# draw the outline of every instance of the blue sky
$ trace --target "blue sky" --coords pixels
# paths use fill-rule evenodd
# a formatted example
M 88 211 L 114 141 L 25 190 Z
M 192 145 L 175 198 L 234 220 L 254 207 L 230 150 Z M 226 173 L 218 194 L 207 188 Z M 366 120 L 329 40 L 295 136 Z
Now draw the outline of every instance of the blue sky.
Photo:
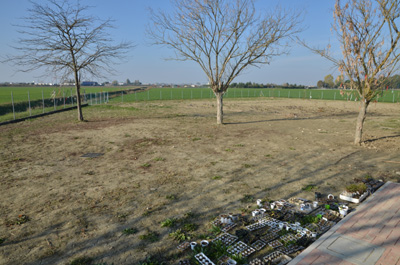
M 125 81 L 128 77 L 131 81 L 138 80 L 144 83 L 164 82 L 169 83 L 207 83 L 206 77 L 198 65 L 192 62 L 187 62 L 164 60 L 173 52 L 166 48 L 150 45 L 145 36 L 145 28 L 149 21 L 148 7 L 168 11 L 172 10 L 172 6 L 168 0 L 80 0 L 85 4 L 95 6 L 90 10 L 100 18 L 112 18 L 116 27 L 110 32 L 116 41 L 133 41 L 137 46 L 129 52 L 126 62 L 115 67 L 119 74 L 112 76 L 107 76 L 107 79 L 95 80 L 100 82 L 116 80 Z M 249 68 L 233 82 L 245 82 L 249 81 L 261 83 L 272 83 L 281 84 L 287 82 L 308 85 L 316 85 L 317 81 L 323 79 L 325 75 L 332 74 L 336 77 L 338 73 L 331 63 L 301 46 L 294 44 L 289 55 L 275 58 L 271 63 L 260 68 Z M 304 25 L 305 29 L 299 36 L 313 46 L 324 47 L 330 42 L 334 42 L 335 38 L 331 31 L 333 0 L 257 0 L 256 4 L 257 10 L 262 11 L 278 5 L 287 8 L 303 9 L 305 13 Z M 2 0 L 0 4 L 0 56 L 16 53 L 10 46 L 16 45 L 19 36 L 14 25 L 23 22 L 19 19 L 27 14 L 27 10 L 31 5 L 28 0 Z M 22 73 L 17 71 L 6 64 L 0 62 L 0 82 L 59 82 L 56 76 L 40 77 L 41 72 Z M 37 0 L 39 4 L 45 0 Z

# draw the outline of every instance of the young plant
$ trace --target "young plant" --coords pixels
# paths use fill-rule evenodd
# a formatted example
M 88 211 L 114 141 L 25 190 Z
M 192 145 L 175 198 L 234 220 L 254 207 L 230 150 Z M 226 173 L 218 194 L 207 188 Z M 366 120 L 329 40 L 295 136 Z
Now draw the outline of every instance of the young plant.
M 172 219 L 169 218 L 167 219 L 162 222 L 161 223 L 161 227 L 171 227 L 175 225 L 176 221 L 173 217 Z
M 221 233 L 222 231 L 220 227 L 215 225 L 212 225 L 212 227 L 209 231 L 215 235 L 215 236 Z
M 171 195 L 167 195 L 166 198 L 167 199 L 172 200 L 176 200 L 177 199 L 177 195 L 173 194 L 169 194 Z
M 156 232 L 148 231 L 148 233 L 143 235 L 141 235 L 140 234 L 139 239 L 151 242 L 155 242 L 159 240 L 159 236 Z
M 185 225 L 184 223 L 183 230 L 187 232 L 192 232 L 198 229 L 198 225 L 193 223 L 186 223 Z
M 254 202 L 254 196 L 246 194 L 240 201 L 243 203 L 249 203 Z
M 180 242 L 186 240 L 186 239 L 190 239 L 181 229 L 177 229 L 176 231 L 169 234 L 169 236 L 175 240 Z
M 302 190 L 307 191 L 311 191 L 316 188 L 316 185 L 312 184 L 310 184 L 302 188 Z
M 347 192 L 356 193 L 362 194 L 366 192 L 367 188 L 366 184 L 362 183 L 357 183 L 359 184 L 351 184 L 347 186 L 346 185 L 346 190 Z
M 80 257 L 75 259 L 70 262 L 70 265 L 88 265 L 92 264 L 93 258 L 89 257 Z
M 128 228 L 124 229 L 122 233 L 126 235 L 129 235 L 137 233 L 139 231 L 135 228 Z

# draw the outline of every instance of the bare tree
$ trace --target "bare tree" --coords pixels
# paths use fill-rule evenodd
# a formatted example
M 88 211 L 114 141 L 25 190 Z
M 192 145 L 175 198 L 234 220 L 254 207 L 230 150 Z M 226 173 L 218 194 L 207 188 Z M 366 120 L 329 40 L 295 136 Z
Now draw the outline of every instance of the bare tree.
M 25 23 L 23 26 L 18 26 L 21 30 L 19 31 L 22 36 L 15 48 L 19 53 L 19 55 L 13 56 L 8 56 L 6 60 L 16 66 L 22 71 L 30 71 L 45 67 L 47 74 L 52 73 L 64 79 L 70 75 L 74 76 L 77 98 L 78 120 L 84 121 L 81 106 L 80 82 L 83 75 L 101 76 L 105 72 L 111 73 L 113 71 L 112 64 L 119 60 L 123 59 L 123 55 L 133 46 L 130 42 L 123 42 L 116 45 L 112 45 L 112 40 L 107 30 L 112 27 L 111 20 L 100 20 L 93 16 L 87 15 L 88 6 L 82 6 L 78 1 L 74 4 L 66 0 L 48 0 L 46 5 L 32 2 L 32 8 L 28 9 L 29 15 L 23 19 Z
M 398 44 L 400 39 L 399 23 L 400 11 L 400 0 L 348 0 L 343 2 L 340 0 L 336 0 L 334 12 L 334 23 L 333 28 L 337 35 L 338 41 L 340 42 L 343 59 L 337 59 L 330 55 L 329 49 L 322 49 L 308 48 L 333 62 L 339 69 L 350 81 L 350 88 L 358 91 L 361 106 L 357 120 L 354 144 L 359 145 L 362 143 L 362 134 L 368 106 L 382 92 L 386 80 L 395 71 L 400 59 Z
M 206 74 L 210 85 L 217 99 L 217 124 L 223 124 L 223 96 L 232 81 L 249 66 L 257 66 L 270 63 L 273 57 L 287 53 L 288 43 L 284 41 L 294 34 L 300 31 L 299 24 L 299 13 L 291 12 L 278 8 L 263 16 L 257 16 L 253 0 L 174 0 L 174 14 L 168 14 L 162 11 L 155 12 L 151 11 L 152 24 L 148 28 L 148 34 L 155 44 L 163 45 L 174 50 L 176 54 L 174 59 L 184 61 L 188 60 L 196 62 Z

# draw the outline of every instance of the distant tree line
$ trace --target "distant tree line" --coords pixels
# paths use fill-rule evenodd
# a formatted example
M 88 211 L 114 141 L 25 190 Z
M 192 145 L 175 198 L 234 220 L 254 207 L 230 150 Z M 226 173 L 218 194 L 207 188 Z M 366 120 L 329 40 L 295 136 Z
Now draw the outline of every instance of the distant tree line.
M 317 87 L 320 88 L 350 88 L 350 80 L 344 80 L 343 76 L 340 75 L 336 77 L 336 80 L 332 75 L 328 75 L 326 76 L 325 76 L 324 80 L 319 80 L 317 83 Z M 381 84 L 383 84 L 382 89 L 386 88 L 393 89 L 400 89 L 400 75 L 392 75 L 394 76 L 387 77 L 385 81 Z
M 277 87 L 286 88 L 305 88 L 305 86 L 304 85 L 300 85 L 294 84 L 285 83 L 281 85 L 278 85 L 270 83 L 265 84 L 261 83 L 250 82 L 242 83 L 244 82 L 240 82 L 238 83 L 232 83 L 228 86 L 231 88 L 273 88 Z

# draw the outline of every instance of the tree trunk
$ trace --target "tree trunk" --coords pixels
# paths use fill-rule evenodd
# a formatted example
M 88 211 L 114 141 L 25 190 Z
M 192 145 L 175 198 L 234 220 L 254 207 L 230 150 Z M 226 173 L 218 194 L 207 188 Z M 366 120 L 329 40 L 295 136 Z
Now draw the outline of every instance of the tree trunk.
M 84 121 L 83 115 L 82 112 L 81 102 L 80 87 L 80 83 L 78 73 L 79 72 L 75 71 L 75 83 L 76 89 L 77 101 L 78 119 L 80 121 Z
M 362 135 L 363 127 L 367 112 L 367 108 L 369 104 L 369 101 L 367 101 L 364 99 L 362 99 L 361 102 L 361 106 L 357 120 L 354 145 L 355 144 L 357 145 L 361 145 L 362 141 Z
M 215 92 L 215 93 L 217 100 L 217 124 L 223 124 L 223 92 L 217 91 L 219 92 Z

